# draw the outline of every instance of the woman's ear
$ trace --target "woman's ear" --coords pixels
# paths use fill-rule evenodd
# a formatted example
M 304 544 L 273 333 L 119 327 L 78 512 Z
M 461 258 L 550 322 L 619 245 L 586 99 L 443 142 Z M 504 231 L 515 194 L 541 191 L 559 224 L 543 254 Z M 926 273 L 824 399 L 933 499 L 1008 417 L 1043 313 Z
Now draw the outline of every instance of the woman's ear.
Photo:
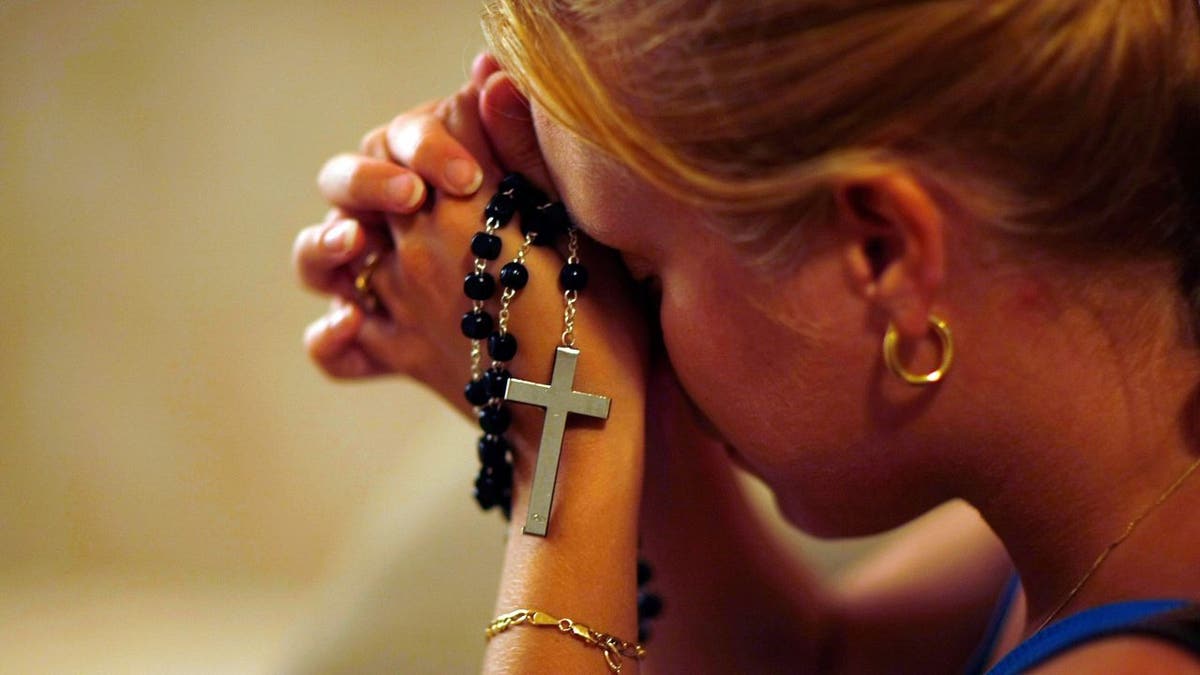
M 944 277 L 945 234 L 943 211 L 927 188 L 909 174 L 901 171 L 888 171 L 872 177 L 848 181 L 835 188 L 837 219 L 844 233 L 844 262 L 853 290 L 884 312 L 903 337 L 915 337 L 926 335 L 931 308 Z

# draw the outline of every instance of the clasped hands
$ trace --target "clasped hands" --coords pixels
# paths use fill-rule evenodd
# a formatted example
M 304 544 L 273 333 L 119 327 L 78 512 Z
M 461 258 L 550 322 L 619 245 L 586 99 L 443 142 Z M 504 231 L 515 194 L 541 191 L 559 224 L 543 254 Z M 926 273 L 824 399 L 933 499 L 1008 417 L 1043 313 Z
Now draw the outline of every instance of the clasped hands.
M 358 153 L 336 155 L 321 168 L 317 187 L 333 207 L 322 222 L 302 230 L 294 241 L 293 260 L 302 284 L 333 299 L 328 313 L 306 329 L 305 343 L 311 357 L 326 374 L 339 379 L 356 379 L 395 373 L 415 378 L 465 414 L 472 410 L 462 393 L 469 376 L 469 342 L 459 330 L 460 318 L 471 308 L 461 289 L 472 260 L 468 242 L 482 228 L 484 207 L 505 173 L 517 170 L 556 199 L 552 178 L 539 149 L 528 102 L 491 58 L 483 55 L 474 63 L 470 79 L 455 95 L 416 107 L 364 136 Z M 584 239 L 582 253 L 594 281 L 580 296 L 576 331 L 581 351 L 579 381 L 592 390 L 612 396 L 615 407 L 637 406 L 636 415 L 643 415 L 648 354 L 645 312 L 616 254 Z M 524 379 L 547 381 L 562 330 L 563 301 L 557 280 L 563 252 L 535 246 L 526 257 L 531 280 L 512 305 L 512 328 L 521 344 L 511 370 Z M 354 283 L 372 252 L 380 258 L 369 274 L 370 287 L 378 302 L 373 310 L 363 304 Z M 536 447 L 538 425 L 519 413 L 514 422 L 517 446 Z M 521 234 L 512 225 L 500 231 L 504 244 L 501 261 L 510 259 L 520 245 Z

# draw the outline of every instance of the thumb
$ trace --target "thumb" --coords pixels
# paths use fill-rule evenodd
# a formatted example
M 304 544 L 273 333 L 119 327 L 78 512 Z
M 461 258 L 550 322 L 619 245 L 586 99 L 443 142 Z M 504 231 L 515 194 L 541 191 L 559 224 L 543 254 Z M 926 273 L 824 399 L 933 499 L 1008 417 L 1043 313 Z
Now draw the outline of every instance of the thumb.
M 483 86 L 479 100 L 480 117 L 497 159 L 506 170 L 521 173 L 553 198 L 557 198 L 536 135 L 529 101 L 518 89 L 510 77 L 504 72 L 495 72 L 489 76 Z

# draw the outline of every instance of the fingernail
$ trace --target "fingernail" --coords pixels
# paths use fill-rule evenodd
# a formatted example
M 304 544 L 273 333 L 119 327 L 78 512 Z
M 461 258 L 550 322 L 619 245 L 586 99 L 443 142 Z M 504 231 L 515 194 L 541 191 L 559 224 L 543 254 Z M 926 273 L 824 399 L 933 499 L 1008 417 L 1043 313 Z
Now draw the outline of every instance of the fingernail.
M 481 51 L 472 59 L 472 71 L 480 69 L 483 65 L 485 60 L 490 56 L 489 52 L 485 51 Z
M 335 328 L 345 323 L 350 316 L 353 310 L 353 306 L 349 305 L 344 305 L 335 309 L 328 315 L 327 324 L 329 328 Z
M 349 220 L 340 220 L 327 229 L 320 239 L 322 244 L 330 253 L 345 253 L 350 250 L 355 242 L 358 231 L 357 223 Z
M 389 179 L 387 185 L 388 194 L 402 211 L 410 211 L 423 201 L 425 193 L 424 183 L 410 174 L 405 173 Z
M 474 193 L 481 185 L 483 178 L 482 170 L 474 163 L 465 159 L 457 158 L 448 161 L 444 170 L 444 175 L 449 184 L 465 195 Z

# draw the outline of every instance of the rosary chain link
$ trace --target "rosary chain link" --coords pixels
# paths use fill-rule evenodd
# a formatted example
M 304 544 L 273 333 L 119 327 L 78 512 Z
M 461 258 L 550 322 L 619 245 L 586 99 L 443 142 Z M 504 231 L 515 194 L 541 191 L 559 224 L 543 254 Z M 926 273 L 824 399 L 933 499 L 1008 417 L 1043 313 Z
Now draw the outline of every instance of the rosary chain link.
M 568 290 L 563 292 L 564 304 L 564 312 L 563 331 L 561 335 L 561 345 L 567 347 L 574 348 L 576 343 L 575 328 L 576 304 L 579 295 L 577 290 Z M 570 227 L 567 232 L 568 236 L 568 249 L 567 264 L 578 264 L 580 260 L 578 254 L 578 236 L 575 227 Z
M 578 297 L 578 291 L 574 290 L 569 290 L 564 292 L 564 329 L 561 336 L 561 340 L 562 346 L 574 348 L 576 343 L 575 332 L 575 319 L 577 311 L 576 304 Z
M 572 226 L 567 230 L 568 240 L 568 251 L 567 264 L 577 264 L 581 261 L 578 255 L 578 236 L 576 228 Z
M 508 324 L 510 320 L 510 305 L 517 292 L 514 288 L 505 288 L 501 295 L 501 308 L 498 313 L 497 318 L 498 332 L 502 335 L 508 334 Z
M 498 330 L 501 335 L 506 335 L 508 331 L 508 325 L 510 318 L 510 305 L 517 293 L 516 289 L 507 286 L 501 295 L 501 308 L 498 314 Z M 537 234 L 536 232 L 529 232 L 514 257 L 513 262 L 523 265 L 528 251 L 535 241 Z
M 481 341 L 477 339 L 472 339 L 470 351 L 470 374 L 472 380 L 478 380 L 482 373 L 482 352 Z M 484 233 L 493 237 L 502 225 L 499 220 L 493 217 L 487 217 L 485 221 Z M 475 274 L 482 274 L 487 268 L 488 260 L 481 257 L 475 257 L 473 261 L 473 269 Z M 473 301 L 472 310 L 477 313 L 484 310 L 486 304 L 482 301 Z
M 473 338 L 470 342 L 471 380 L 478 380 L 482 375 L 482 369 L 481 365 L 482 359 L 482 350 L 481 341 Z M 476 311 L 479 311 L 477 306 Z

